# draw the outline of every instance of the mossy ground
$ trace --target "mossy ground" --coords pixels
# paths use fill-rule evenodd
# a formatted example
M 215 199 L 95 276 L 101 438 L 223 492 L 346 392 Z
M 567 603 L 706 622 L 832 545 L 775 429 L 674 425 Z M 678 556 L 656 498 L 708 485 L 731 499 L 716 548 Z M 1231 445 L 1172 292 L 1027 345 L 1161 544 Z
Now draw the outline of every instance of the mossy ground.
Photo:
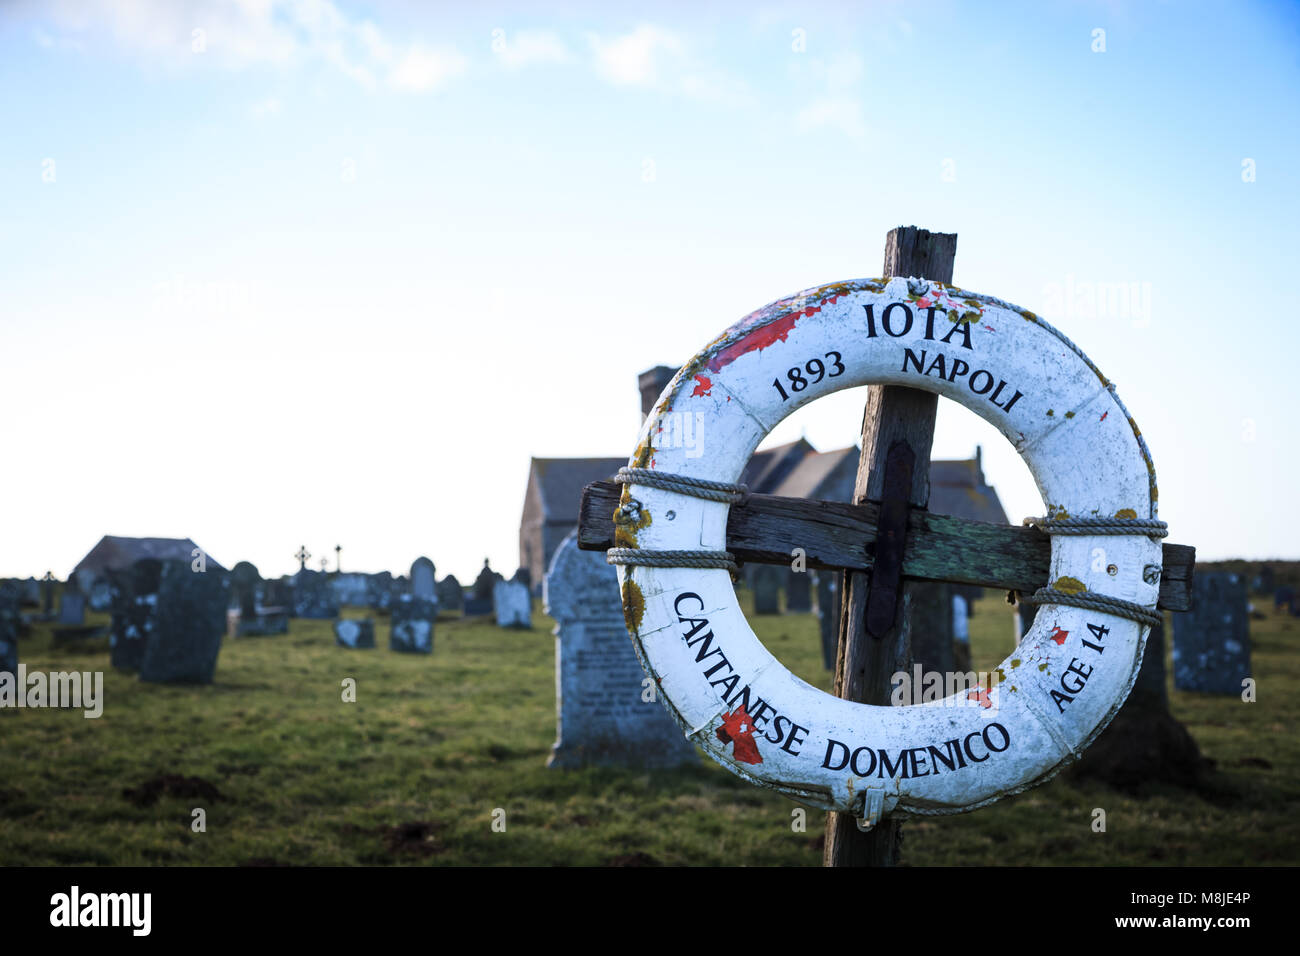
M 808 810 L 802 832 L 793 826 L 795 803 L 745 783 L 711 763 L 672 772 L 596 769 L 560 772 L 544 766 L 556 732 L 553 623 L 537 610 L 533 631 L 502 631 L 486 620 L 441 619 L 432 657 L 390 654 L 386 620 L 377 621 L 376 650 L 350 651 L 335 646 L 329 622 L 294 620 L 287 636 L 226 641 L 213 686 L 149 686 L 108 667 L 106 639 L 74 650 L 53 650 L 49 625 L 36 624 L 19 651 L 29 670 L 104 670 L 105 713 L 90 721 L 78 711 L 0 710 L 0 864 L 238 864 L 603 865 L 611 863 L 819 865 L 823 814 Z M 1297 739 L 1300 621 L 1272 611 L 1270 602 L 1258 600 L 1268 619 L 1252 622 L 1257 703 L 1172 691 L 1171 708 L 1217 765 L 1215 791 L 1201 795 L 1152 783 L 1138 796 L 1060 780 L 973 814 L 905 823 L 904 862 L 912 865 L 1139 864 L 1246 865 L 1300 863 L 1300 743 Z M 812 615 L 751 618 L 761 639 L 798 674 L 827 689 Z M 1010 609 L 990 591 L 971 620 L 975 667 L 988 670 L 1012 649 Z M 164 795 L 154 803 L 130 800 L 123 792 L 170 773 L 215 785 L 220 798 Z M 206 810 L 206 833 L 191 831 L 193 807 Z M 356 679 L 357 702 L 342 702 L 343 679 Z M 1092 830 L 1094 808 L 1106 810 L 1106 832 Z M 505 832 L 491 828 L 496 809 L 505 810 Z

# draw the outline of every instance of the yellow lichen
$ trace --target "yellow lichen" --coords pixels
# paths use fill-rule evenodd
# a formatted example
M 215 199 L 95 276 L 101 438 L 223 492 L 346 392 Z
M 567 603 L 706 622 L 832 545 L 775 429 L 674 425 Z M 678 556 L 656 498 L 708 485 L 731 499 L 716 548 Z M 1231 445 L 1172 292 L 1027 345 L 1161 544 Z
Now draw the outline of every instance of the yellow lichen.
M 649 511 L 641 507 L 638 512 L 639 516 L 636 521 L 629 521 L 623 518 L 623 511 L 621 506 L 614 514 L 615 530 L 615 547 L 639 548 L 637 533 L 650 525 L 652 520 Z M 624 485 L 625 491 L 630 486 Z
M 622 588 L 622 606 L 625 623 L 630 632 L 637 633 L 643 618 L 645 607 L 643 594 L 638 585 L 630 577 L 624 581 Z
M 1137 514 L 1135 509 L 1129 508 L 1119 509 L 1115 514 L 1115 518 L 1126 519 L 1137 519 Z
M 1062 576 L 1055 581 L 1052 586 L 1056 590 L 1068 594 L 1077 594 L 1087 591 L 1086 585 L 1078 579 L 1070 576 Z

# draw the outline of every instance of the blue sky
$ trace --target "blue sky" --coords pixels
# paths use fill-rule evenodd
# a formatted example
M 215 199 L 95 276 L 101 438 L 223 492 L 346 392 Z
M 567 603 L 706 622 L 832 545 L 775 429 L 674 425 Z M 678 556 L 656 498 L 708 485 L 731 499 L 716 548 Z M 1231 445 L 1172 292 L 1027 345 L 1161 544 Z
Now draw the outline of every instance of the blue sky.
M 1300 195 L 1300 15 L 1288 4 L 897 3 L 760 6 L 477 5 L 259 0 L 242 3 L 87 2 L 6 5 L 0 16 L 0 384 L 10 449 L 0 517 L 0 575 L 65 574 L 102 534 L 191 536 L 225 564 L 248 558 L 268 575 L 291 571 L 299 543 L 319 556 L 342 543 L 344 568 L 404 571 L 420 553 L 464 579 L 487 557 L 508 573 L 518 562 L 518 526 L 529 456 L 629 455 L 639 423 L 635 373 L 655 364 L 679 365 L 735 319 L 780 296 L 826 281 L 879 274 L 885 232 L 900 223 L 959 233 L 955 281 L 1045 314 L 1114 380 L 1153 450 L 1172 539 L 1197 545 L 1201 557 L 1300 557 L 1300 522 L 1288 501 L 1298 466 L 1289 296 Z M 1025 467 L 991 427 L 944 403 L 933 454 L 967 458 L 982 443 L 986 470 L 1014 520 L 1042 508 Z M 803 408 L 770 436 L 833 449 L 855 441 L 863 396 L 848 391 Z

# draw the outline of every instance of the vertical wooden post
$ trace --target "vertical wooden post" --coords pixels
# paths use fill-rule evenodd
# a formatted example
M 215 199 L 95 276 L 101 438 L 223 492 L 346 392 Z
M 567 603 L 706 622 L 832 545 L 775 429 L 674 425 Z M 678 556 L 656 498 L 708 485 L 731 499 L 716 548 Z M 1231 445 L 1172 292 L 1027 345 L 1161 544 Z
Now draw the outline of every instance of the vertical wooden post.
M 897 482 L 899 461 L 910 457 L 910 473 L 905 493 L 910 507 L 926 507 L 929 497 L 929 467 L 938 395 L 900 386 L 870 386 L 864 414 L 861 451 L 854 496 L 855 503 L 886 498 L 887 461 Z M 868 573 L 856 572 L 844 574 L 835 684 L 836 696 L 857 702 L 889 705 L 892 674 L 910 666 L 908 606 L 920 596 L 911 584 L 903 584 L 892 626 L 868 636 L 866 621 L 872 582 Z M 891 866 L 898 862 L 902 834 L 898 822 L 887 818 L 868 832 L 861 832 L 852 813 L 828 813 L 825 836 L 824 866 Z M 951 284 L 957 235 L 936 233 L 914 227 L 899 227 L 888 232 L 882 275 L 920 277 Z

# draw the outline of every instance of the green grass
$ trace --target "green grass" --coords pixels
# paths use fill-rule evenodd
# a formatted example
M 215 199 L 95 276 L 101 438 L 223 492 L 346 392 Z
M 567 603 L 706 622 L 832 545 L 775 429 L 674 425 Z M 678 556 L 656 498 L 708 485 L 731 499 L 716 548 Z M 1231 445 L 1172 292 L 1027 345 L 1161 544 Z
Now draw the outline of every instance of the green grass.
M 602 865 L 639 854 L 664 864 L 819 865 L 823 813 L 808 811 L 804 833 L 792 829 L 793 802 L 749 785 L 709 762 L 672 773 L 619 770 L 552 771 L 544 765 L 555 735 L 554 646 L 550 620 L 537 612 L 532 632 L 503 631 L 484 620 L 440 620 L 432 658 L 389 653 L 387 621 L 378 620 L 375 651 L 336 648 L 328 622 L 294 620 L 288 636 L 225 641 L 214 686 L 150 686 L 108 668 L 106 640 L 75 650 L 52 651 L 49 625 L 36 625 L 19 652 L 30 670 L 105 670 L 104 717 L 87 721 L 79 711 L 0 710 L 0 864 L 239 864 Z M 1300 785 L 1300 746 L 1297 741 L 1300 621 L 1271 613 L 1252 624 L 1258 703 L 1173 692 L 1171 708 L 1217 765 L 1221 793 L 1211 798 L 1154 784 L 1140 798 L 1061 780 L 972 814 L 905 823 L 904 861 L 914 865 L 1065 864 L 1216 865 L 1300 862 L 1296 803 Z M 825 690 L 831 681 L 821 665 L 813 616 L 751 617 L 762 640 L 797 673 Z M 1012 649 L 1010 610 L 991 591 L 971 620 L 976 668 L 989 669 Z M 201 778 L 219 789 L 220 799 L 166 796 L 140 807 L 122 793 L 164 773 Z M 191 832 L 191 809 L 206 808 L 207 832 Z M 1094 834 L 1090 826 L 1096 806 L 1107 812 L 1107 832 Z M 343 679 L 357 681 L 357 703 L 341 701 Z M 494 809 L 505 809 L 505 833 L 491 829 Z M 395 826 L 424 823 L 394 838 Z

